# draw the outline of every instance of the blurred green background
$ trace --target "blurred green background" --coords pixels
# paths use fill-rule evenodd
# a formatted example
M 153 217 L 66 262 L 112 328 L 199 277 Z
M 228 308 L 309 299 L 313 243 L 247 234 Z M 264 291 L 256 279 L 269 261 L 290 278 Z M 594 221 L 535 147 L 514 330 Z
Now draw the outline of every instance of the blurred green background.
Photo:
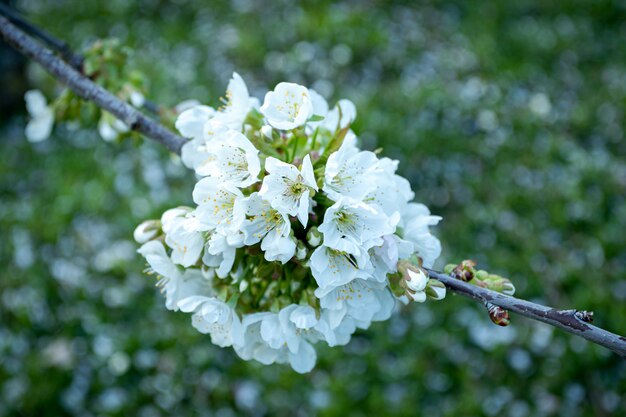
M 598 325 L 626 335 L 626 147 L 623 122 L 626 102 L 626 10 L 622 1 L 531 1 L 313 2 L 236 0 L 232 2 L 32 0 L 14 2 L 27 17 L 78 48 L 100 37 L 116 37 L 137 50 L 135 65 L 150 79 L 150 99 L 169 106 L 191 97 L 216 106 L 234 69 L 241 74 L 257 97 L 283 79 L 306 84 L 333 100 L 347 96 L 356 103 L 359 113 L 355 129 L 366 149 L 384 148 L 385 155 L 401 160 L 400 173 L 410 178 L 419 200 L 445 219 L 436 230 L 445 250 L 438 264 L 468 258 L 515 281 L 520 297 L 560 307 L 595 310 Z M 444 302 L 410 305 L 389 320 L 357 333 L 348 347 L 318 347 L 318 365 L 310 375 L 298 375 L 285 366 L 266 366 L 239 360 L 231 349 L 220 349 L 190 326 L 188 315 L 167 312 L 152 279 L 142 274 L 144 263 L 136 253 L 131 231 L 143 219 L 156 217 L 166 208 L 191 202 L 193 175 L 156 143 L 113 145 L 100 140 L 95 129 L 72 131 L 59 127 L 48 141 L 32 145 L 24 138 L 25 113 L 22 96 L 26 88 L 44 88 L 50 98 L 55 91 L 38 67 L 2 49 L 0 151 L 0 416 L 386 416 L 626 416 L 626 363 L 604 349 L 515 315 L 508 329 L 491 325 L 482 305 L 450 294 Z

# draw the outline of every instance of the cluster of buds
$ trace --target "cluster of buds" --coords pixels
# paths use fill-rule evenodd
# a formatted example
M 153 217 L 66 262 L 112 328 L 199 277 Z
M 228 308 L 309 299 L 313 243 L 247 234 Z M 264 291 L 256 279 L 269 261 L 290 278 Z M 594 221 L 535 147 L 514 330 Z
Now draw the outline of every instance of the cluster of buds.
M 444 271 L 452 277 L 479 287 L 484 288 L 507 295 L 513 295 L 515 292 L 515 288 L 512 282 L 507 278 L 495 274 L 491 274 L 484 270 L 477 270 L 475 262 L 471 260 L 464 260 L 457 265 L 449 264 L 445 266 Z M 490 318 L 493 323 L 502 326 L 507 326 L 510 322 L 508 311 L 490 302 L 484 302 Z
M 423 302 L 428 298 L 435 300 L 445 299 L 446 291 L 445 285 L 438 280 L 429 278 L 428 271 L 421 267 L 419 260 L 416 265 L 406 260 L 401 260 L 398 265 L 398 270 L 401 274 L 399 285 L 403 290 L 404 294 L 410 301 Z
M 69 129 L 82 125 L 91 126 L 97 123 L 99 135 L 106 141 L 120 141 L 127 137 L 140 137 L 131 131 L 127 125 L 109 113 L 101 109 L 94 104 L 83 100 L 70 90 L 66 89 L 49 102 L 40 90 L 30 90 L 25 95 L 26 106 L 30 119 L 25 130 L 25 137 L 31 142 L 40 142 L 46 140 L 51 134 L 56 123 L 66 122 Z M 143 107 L 146 103 L 145 97 L 146 83 L 142 74 L 133 68 L 131 51 L 114 39 L 98 40 L 85 49 L 83 55 L 82 72 L 95 82 L 109 91 L 114 92 L 118 98 L 138 108 Z
M 469 260 L 464 260 L 458 265 L 451 264 L 445 265 L 444 272 L 455 278 L 479 287 L 499 292 L 506 295 L 514 295 L 515 291 L 515 287 L 510 279 L 494 274 L 492 274 L 484 270 L 477 270 L 475 261 Z

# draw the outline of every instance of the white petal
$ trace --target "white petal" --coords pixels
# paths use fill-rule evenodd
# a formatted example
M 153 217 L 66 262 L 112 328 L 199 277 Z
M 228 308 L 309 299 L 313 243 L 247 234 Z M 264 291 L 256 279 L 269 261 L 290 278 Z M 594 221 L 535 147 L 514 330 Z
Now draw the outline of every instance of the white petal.
M 178 117 L 175 124 L 176 128 L 181 134 L 182 136 L 190 138 L 201 138 L 203 135 L 203 128 L 206 122 L 214 116 L 215 110 L 209 106 L 201 105 L 193 107 L 182 112 Z
M 48 109 L 47 101 L 43 93 L 39 90 L 30 90 L 25 93 L 24 97 L 26 104 L 27 110 L 31 117 L 35 118 L 41 114 Z
M 210 299 L 204 296 L 192 296 L 183 299 L 178 302 L 178 306 L 181 311 L 186 313 L 195 312 L 200 305 Z
M 309 198 L 310 192 L 307 190 L 303 192 L 300 198 L 298 208 L 297 216 L 302 225 L 305 229 L 308 222 L 309 214 Z
M 46 108 L 34 118 L 30 120 L 25 129 L 25 135 L 28 141 L 34 143 L 46 140 L 50 136 L 54 123 L 54 115 L 51 109 Z
M 164 247 L 162 243 L 158 241 L 149 241 L 143 245 L 138 249 L 138 253 L 145 257 L 151 268 L 158 274 L 168 278 L 171 278 L 180 276 L 179 270 L 167 255 Z
M 319 189 L 316 182 L 313 168 L 309 153 L 304 158 L 302 162 L 301 171 L 302 176 L 304 179 L 306 185 L 313 188 L 317 192 Z
M 310 343 L 303 341 L 300 345 L 300 347 L 297 353 L 289 353 L 289 361 L 292 368 L 297 372 L 301 374 L 310 372 L 315 365 L 316 361 L 316 351 Z
M 290 321 L 298 328 L 303 329 L 308 329 L 314 326 L 317 322 L 316 314 L 314 309 L 309 306 L 298 306 L 289 316 Z

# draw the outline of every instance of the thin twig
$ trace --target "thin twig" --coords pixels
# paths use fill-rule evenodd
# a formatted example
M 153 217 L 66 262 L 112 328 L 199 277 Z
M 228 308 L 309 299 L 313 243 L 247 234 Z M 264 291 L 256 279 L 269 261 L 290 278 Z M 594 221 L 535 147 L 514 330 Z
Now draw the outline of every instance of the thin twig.
M 581 319 L 588 317 L 589 313 L 575 310 L 560 310 L 503 294 L 467 283 L 440 272 L 427 269 L 430 277 L 439 280 L 449 289 L 457 294 L 483 302 L 489 302 L 505 309 L 519 314 L 528 318 L 549 324 L 586 339 L 609 349 L 623 357 L 626 357 L 626 338 L 590 324 Z
M 103 88 L 97 85 L 85 76 L 38 43 L 6 19 L 0 16 L 0 35 L 18 51 L 39 63 L 55 77 L 84 99 L 94 101 L 97 105 L 113 114 L 133 129 L 158 142 L 177 153 L 186 141 L 181 137 L 171 132 L 155 121 L 147 117 Z M 494 291 L 472 285 L 437 271 L 428 270 L 430 277 L 439 280 L 452 292 L 483 302 L 488 302 L 524 316 L 559 328 L 607 348 L 621 356 L 626 357 L 626 338 L 592 325 L 585 321 L 588 313 L 575 310 L 560 310 L 502 294 Z
M 16 26 L 31 36 L 43 42 L 50 49 L 58 53 L 63 60 L 79 72 L 83 72 L 83 67 L 84 57 L 80 54 L 75 53 L 68 44 L 42 29 L 31 23 L 22 16 L 14 9 L 0 2 L 0 16 L 4 16 Z M 160 114 L 160 106 L 146 98 L 142 107 L 156 115 Z
M 170 131 L 156 121 L 148 117 L 130 105 L 95 83 L 83 74 L 75 69 L 52 52 L 40 44 L 4 17 L 0 16 L 0 34 L 7 43 L 19 52 L 43 66 L 49 73 L 83 99 L 92 101 L 103 109 L 108 111 L 132 129 L 162 144 L 175 153 L 179 153 L 182 146 L 186 140 Z

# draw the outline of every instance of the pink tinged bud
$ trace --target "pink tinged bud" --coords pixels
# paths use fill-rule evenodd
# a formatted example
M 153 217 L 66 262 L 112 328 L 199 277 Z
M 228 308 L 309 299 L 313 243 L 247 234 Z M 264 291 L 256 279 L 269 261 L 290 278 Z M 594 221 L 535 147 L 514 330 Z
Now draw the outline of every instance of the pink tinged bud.
M 476 273 L 475 267 L 476 263 L 471 260 L 464 260 L 453 269 L 450 275 L 455 278 L 461 280 L 465 282 L 469 282 L 475 277 Z
M 504 327 L 509 325 L 510 321 L 508 311 L 504 309 L 489 302 L 485 302 L 485 305 L 488 311 L 490 319 L 495 324 Z

